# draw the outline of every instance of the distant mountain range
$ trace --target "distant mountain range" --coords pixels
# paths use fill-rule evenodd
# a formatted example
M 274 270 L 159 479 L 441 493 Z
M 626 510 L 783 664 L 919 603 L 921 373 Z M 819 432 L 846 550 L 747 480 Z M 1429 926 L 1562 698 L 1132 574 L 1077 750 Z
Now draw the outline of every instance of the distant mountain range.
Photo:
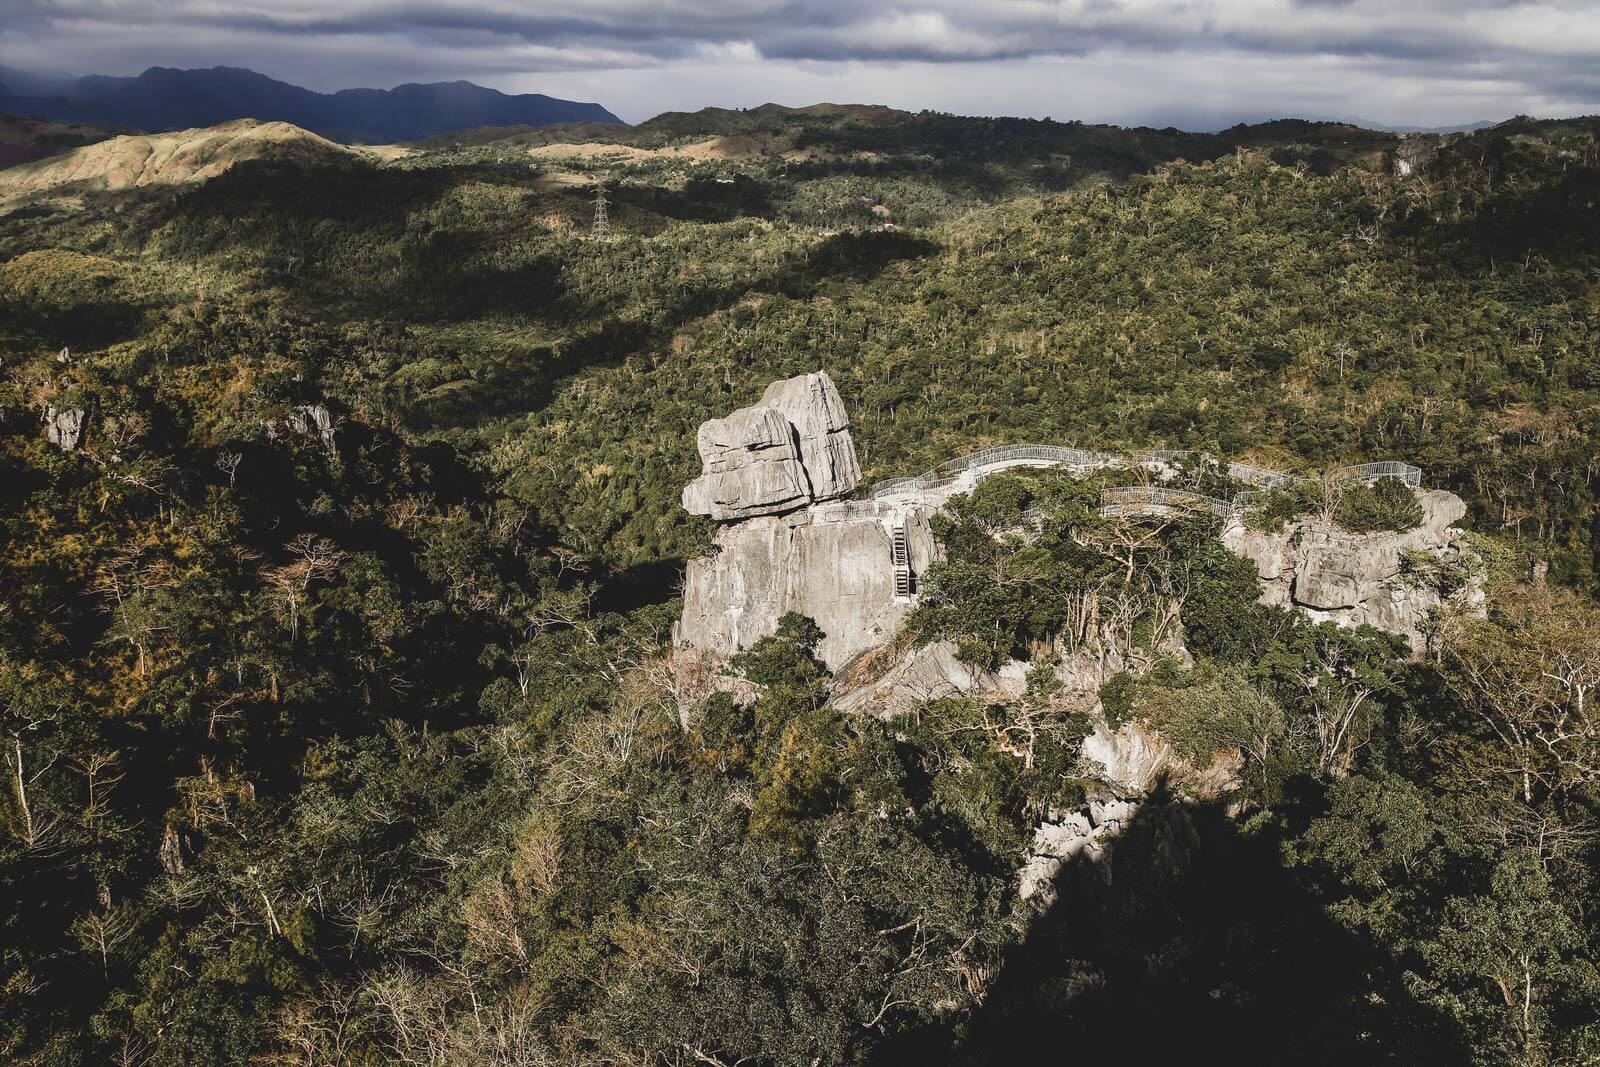
M 597 103 L 574 102 L 538 94 L 509 95 L 464 81 L 428 84 L 405 84 L 392 89 L 348 89 L 326 95 L 282 82 L 247 69 L 224 67 L 187 70 L 152 67 L 136 77 L 93 76 L 66 79 L 0 68 L 0 111 L 54 120 L 110 124 L 152 131 L 209 126 L 239 117 L 288 122 L 332 139 L 349 143 L 379 143 L 418 139 L 475 127 L 586 122 L 622 123 L 616 116 Z

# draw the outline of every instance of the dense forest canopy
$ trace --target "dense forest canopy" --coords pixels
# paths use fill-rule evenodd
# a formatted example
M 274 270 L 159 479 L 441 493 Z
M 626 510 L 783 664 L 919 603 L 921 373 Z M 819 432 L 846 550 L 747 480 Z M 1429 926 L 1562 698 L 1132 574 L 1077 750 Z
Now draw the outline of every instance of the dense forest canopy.
M 113 194 L 70 190 L 0 206 L 0 1058 L 21 1063 L 993 1063 L 1048 1041 L 1091 1055 L 1221 1049 L 1241 1061 L 1589 1063 L 1599 1051 L 1600 669 L 1600 121 L 1520 121 L 1444 140 L 1419 174 L 1395 175 L 1392 137 L 1330 124 L 1278 123 L 1210 135 L 826 107 L 665 116 L 637 127 L 484 132 L 426 143 L 385 162 L 246 162 L 203 184 Z M 1187 578 L 1176 627 L 1193 659 L 1171 658 L 1148 617 L 1129 615 L 1130 670 L 1101 692 L 1106 716 L 1150 723 L 1197 760 L 1237 749 L 1241 788 L 1226 804 L 1161 794 L 1118 841 L 1116 880 L 1068 879 L 1044 913 L 1018 898 L 1017 869 L 1039 819 L 1096 794 L 1075 758 L 1084 712 L 1060 707 L 1043 672 L 1019 705 L 941 699 L 890 722 L 836 711 L 811 622 L 796 616 L 733 662 L 754 695 L 717 694 L 680 716 L 669 647 L 683 562 L 709 546 L 712 526 L 680 508 L 699 422 L 753 401 L 770 380 L 822 368 L 840 387 L 867 479 L 913 473 L 988 443 L 1192 448 L 1306 474 L 1366 459 L 1404 458 L 1465 499 L 1487 574 L 1487 616 L 1441 619 L 1436 655 L 1417 663 L 1387 634 L 1327 626 L 1257 604 L 1251 567 L 1218 546 L 1209 520 L 1175 522 L 1125 553 L 1094 509 L 1091 483 L 995 478 L 940 520 L 947 551 L 903 640 L 955 640 L 971 663 L 1052 655 L 1073 639 L 1064 606 L 1075 590 Z M 598 181 L 607 182 L 613 239 L 588 238 Z M 45 420 L 82 412 L 76 448 L 51 443 Z M 1006 535 L 1029 506 L 1047 515 L 1037 540 Z M 1399 505 L 1380 499 L 1347 523 L 1394 524 Z

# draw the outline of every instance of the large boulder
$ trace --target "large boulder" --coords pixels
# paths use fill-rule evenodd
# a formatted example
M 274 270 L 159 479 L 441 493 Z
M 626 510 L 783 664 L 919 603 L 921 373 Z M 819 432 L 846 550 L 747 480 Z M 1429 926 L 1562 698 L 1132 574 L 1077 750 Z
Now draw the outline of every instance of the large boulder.
M 703 464 L 703 473 L 685 488 L 682 498 L 685 509 L 695 514 L 706 514 L 720 520 L 746 518 L 793 510 L 811 501 L 810 487 L 791 424 L 775 409 L 760 405 L 735 411 L 725 418 L 708 420 L 699 427 L 697 445 Z
M 697 434 L 697 446 L 702 462 L 702 474 L 683 490 L 682 505 L 691 513 L 708 515 L 719 521 L 732 521 L 799 510 L 812 503 L 844 497 L 858 485 L 860 473 L 842 400 L 827 373 L 819 372 L 774 382 L 767 388 L 760 403 L 703 423 Z
M 336 454 L 334 421 L 328 408 L 321 404 L 297 406 L 290 411 L 287 420 L 289 430 L 304 440 L 316 443 L 331 455 Z
M 762 404 L 780 412 L 795 428 L 805 472 L 809 479 L 812 498 L 819 501 L 841 497 L 852 492 L 860 480 L 860 469 L 848 427 L 848 416 L 835 386 L 825 372 L 817 372 L 771 383 L 763 394 Z

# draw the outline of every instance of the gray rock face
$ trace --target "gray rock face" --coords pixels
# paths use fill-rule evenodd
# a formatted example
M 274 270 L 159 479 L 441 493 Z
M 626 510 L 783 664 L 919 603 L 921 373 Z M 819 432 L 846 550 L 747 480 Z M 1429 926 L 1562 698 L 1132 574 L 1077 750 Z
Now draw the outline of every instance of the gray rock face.
M 329 410 L 322 404 L 298 406 L 291 410 L 286 420 L 288 428 L 291 432 L 303 438 L 314 441 L 330 454 L 336 454 L 334 424 Z
M 53 405 L 48 408 L 46 416 L 46 432 L 48 441 L 65 451 L 75 451 L 79 445 L 85 424 L 86 414 L 82 409 L 66 409 L 58 411 Z
M 762 404 L 778 411 L 794 426 L 799 442 L 801 459 L 808 477 L 813 500 L 821 501 L 841 497 L 853 491 L 860 480 L 860 469 L 848 427 L 848 416 L 835 386 L 825 371 L 774 382 L 769 385 L 762 396 Z
M 1293 586 L 1294 601 L 1303 606 L 1326 611 L 1354 609 L 1362 598 L 1362 587 L 1368 579 L 1381 580 L 1398 571 L 1398 554 L 1387 545 L 1332 540 L 1325 536 L 1313 538 L 1305 545 Z
M 1405 637 L 1419 657 L 1427 650 L 1426 621 L 1444 599 L 1439 591 L 1410 580 L 1403 570 L 1404 553 L 1423 552 L 1443 563 L 1459 561 L 1470 552 L 1454 525 L 1467 511 L 1459 496 L 1435 489 L 1416 494 L 1425 516 L 1419 528 L 1401 533 L 1388 530 L 1355 536 L 1309 518 L 1271 533 L 1234 528 L 1223 535 L 1227 547 L 1254 562 L 1263 587 L 1262 602 L 1297 607 L 1318 620 L 1353 626 L 1367 624 Z
M 1185 762 L 1165 739 L 1139 722 L 1125 722 L 1114 732 L 1103 719 L 1097 717 L 1094 730 L 1084 741 L 1080 754 L 1086 771 L 1122 795 L 1141 795 L 1163 781 L 1193 798 L 1212 799 L 1237 789 L 1240 784 L 1237 775 L 1243 764 L 1243 757 L 1235 748 L 1218 751 L 1208 765 L 1201 767 Z
M 793 511 L 815 502 L 835 499 L 852 492 L 861 477 L 842 400 L 827 374 L 819 372 L 771 383 L 759 404 L 734 411 L 725 418 L 708 420 L 697 432 L 697 447 L 703 464 L 702 474 L 685 488 L 682 498 L 685 509 L 723 522 Z
M 1106 885 L 1114 881 L 1115 842 L 1138 818 L 1146 821 L 1152 833 L 1152 853 L 1144 858 L 1157 860 L 1156 874 L 1174 880 L 1192 863 L 1201 842 L 1192 821 L 1182 804 L 1112 798 L 1094 801 L 1073 812 L 1054 812 L 1039 824 L 1020 873 L 1019 895 L 1044 910 L 1057 902 L 1056 879 L 1075 861 L 1085 862 Z
M 1132 810 L 1125 819 L 1112 824 L 1096 825 L 1087 809 L 1060 815 L 1053 821 L 1040 822 L 1020 873 L 1019 895 L 1024 900 L 1037 900 L 1042 909 L 1056 902 L 1054 881 L 1068 864 L 1081 857 L 1096 865 L 1104 860 L 1111 841 L 1138 810 L 1136 805 L 1130 805 Z
M 895 600 L 889 528 L 877 517 L 815 521 L 811 511 L 789 515 L 757 517 L 719 530 L 715 553 L 689 562 L 685 577 L 684 610 L 677 629 L 677 641 L 727 658 L 775 631 L 782 615 L 793 610 L 813 619 L 826 635 L 817 654 L 832 669 L 892 638 L 911 605 Z M 923 515 L 911 515 L 905 526 L 914 569 L 933 556 L 932 534 Z
M 1413 136 L 1402 138 L 1396 146 L 1393 155 L 1393 169 L 1397 177 L 1405 178 L 1428 169 L 1437 157 L 1437 145 L 1433 140 Z
M 862 681 L 847 672 L 835 680 L 834 706 L 840 710 L 884 717 L 928 701 L 955 696 L 970 696 L 1002 702 L 1019 700 L 1026 691 L 1026 665 L 1019 663 L 1006 664 L 998 673 L 982 673 L 957 659 L 955 642 L 938 641 L 912 650 L 875 677 Z
M 793 510 L 811 502 L 810 487 L 791 424 L 775 409 L 760 405 L 735 411 L 725 418 L 704 422 L 697 433 L 697 445 L 703 464 L 702 475 L 685 488 L 682 498 L 685 509 L 694 514 L 707 514 L 717 519 L 746 518 Z

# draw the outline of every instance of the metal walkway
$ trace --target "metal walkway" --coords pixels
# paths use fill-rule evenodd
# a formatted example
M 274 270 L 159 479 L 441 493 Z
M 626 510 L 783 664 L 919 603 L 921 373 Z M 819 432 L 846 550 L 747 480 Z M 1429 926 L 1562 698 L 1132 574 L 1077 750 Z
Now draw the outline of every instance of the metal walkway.
M 1193 450 L 1137 450 L 1118 454 L 1060 446 L 1024 444 L 988 448 L 954 458 L 920 475 L 888 479 L 872 484 L 860 505 L 922 495 L 962 483 L 970 489 L 988 475 L 1019 467 L 1087 469 L 1125 467 L 1177 468 L 1186 466 L 1215 468 L 1234 481 L 1253 487 L 1226 500 L 1181 490 L 1142 486 L 1115 487 L 1101 494 L 1102 515 L 1167 515 L 1177 511 L 1207 511 L 1228 521 L 1259 499 L 1263 492 L 1299 480 L 1299 476 L 1233 461 L 1222 466 L 1212 454 Z M 1390 460 L 1344 466 L 1338 472 L 1369 483 L 1392 477 L 1413 488 L 1421 486 L 1422 469 L 1403 461 Z

